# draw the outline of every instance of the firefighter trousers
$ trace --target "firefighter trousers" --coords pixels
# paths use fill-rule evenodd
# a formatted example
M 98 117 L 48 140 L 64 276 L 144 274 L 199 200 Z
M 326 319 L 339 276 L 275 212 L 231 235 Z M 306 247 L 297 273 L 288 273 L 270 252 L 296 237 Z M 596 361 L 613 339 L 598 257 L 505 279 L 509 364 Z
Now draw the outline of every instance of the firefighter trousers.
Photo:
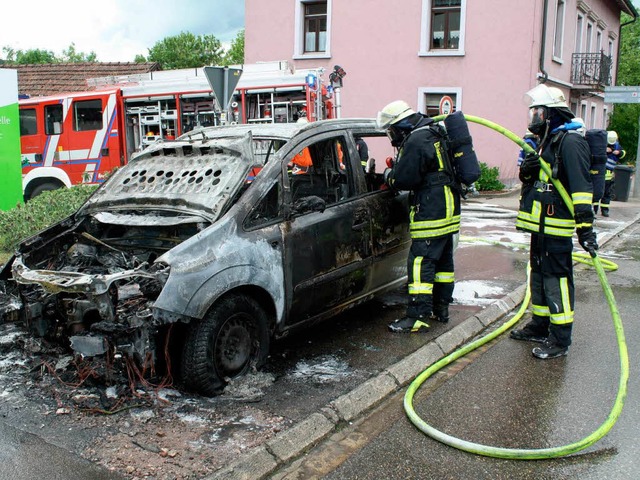
M 574 308 L 575 298 L 572 255 L 573 245 L 572 238 L 551 237 L 532 234 L 530 249 L 531 279 L 530 283 L 533 318 L 528 326 L 535 332 L 548 337 L 550 341 L 560 346 L 566 347 L 571 344 L 571 335 L 574 316 Z
M 427 318 L 432 314 L 434 306 L 447 306 L 453 301 L 454 279 L 454 267 L 453 252 L 454 248 L 453 233 L 442 237 L 424 240 L 413 240 L 408 257 L 408 286 L 409 302 L 406 316 L 414 318 Z

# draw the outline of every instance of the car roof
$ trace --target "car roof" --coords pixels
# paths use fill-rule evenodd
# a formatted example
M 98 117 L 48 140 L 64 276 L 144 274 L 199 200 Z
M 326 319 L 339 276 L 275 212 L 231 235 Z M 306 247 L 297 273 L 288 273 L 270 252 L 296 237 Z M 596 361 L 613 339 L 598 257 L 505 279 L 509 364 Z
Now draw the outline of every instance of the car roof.
M 289 139 L 294 137 L 300 133 L 307 131 L 328 131 L 338 129 L 361 128 L 376 128 L 375 120 L 371 118 L 348 118 L 344 119 L 334 119 L 305 123 L 259 123 L 235 125 L 230 125 L 198 128 L 182 135 L 175 140 L 203 140 L 206 138 L 216 138 L 232 136 L 244 136 L 248 131 L 252 132 L 253 137 L 272 137 L 285 139 Z

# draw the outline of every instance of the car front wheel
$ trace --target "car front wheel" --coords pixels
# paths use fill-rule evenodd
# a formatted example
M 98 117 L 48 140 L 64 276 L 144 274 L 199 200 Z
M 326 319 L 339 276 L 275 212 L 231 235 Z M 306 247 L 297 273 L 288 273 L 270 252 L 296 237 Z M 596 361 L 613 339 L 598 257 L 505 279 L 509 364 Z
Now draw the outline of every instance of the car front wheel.
M 221 394 L 229 380 L 245 374 L 253 367 L 260 367 L 267 357 L 269 346 L 269 339 L 267 315 L 256 301 L 245 295 L 229 294 L 214 305 L 202 320 L 191 324 L 187 334 L 182 363 L 182 378 L 187 388 L 208 396 Z

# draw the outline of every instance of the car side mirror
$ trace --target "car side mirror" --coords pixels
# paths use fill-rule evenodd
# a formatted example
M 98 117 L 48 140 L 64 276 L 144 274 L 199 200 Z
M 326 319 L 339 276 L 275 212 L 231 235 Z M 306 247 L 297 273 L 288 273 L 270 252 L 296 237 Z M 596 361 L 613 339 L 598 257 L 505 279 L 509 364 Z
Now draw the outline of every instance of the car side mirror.
M 326 202 L 321 198 L 317 196 L 308 196 L 300 199 L 296 201 L 293 205 L 292 213 L 297 214 L 301 214 L 313 212 L 323 212 L 326 207 Z

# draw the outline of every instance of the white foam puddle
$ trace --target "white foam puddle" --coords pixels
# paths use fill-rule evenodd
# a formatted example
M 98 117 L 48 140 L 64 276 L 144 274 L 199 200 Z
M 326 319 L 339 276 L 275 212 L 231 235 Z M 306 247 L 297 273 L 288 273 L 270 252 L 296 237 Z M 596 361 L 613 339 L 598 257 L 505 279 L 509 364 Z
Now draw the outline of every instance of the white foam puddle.
M 490 282 L 474 280 L 456 281 L 454 292 L 454 302 L 458 304 L 471 305 L 486 305 L 494 302 L 497 297 L 504 295 L 505 289 L 497 284 Z
M 346 362 L 339 359 L 333 356 L 325 355 L 309 360 L 303 360 L 298 362 L 294 370 L 290 375 L 295 378 L 309 379 L 321 383 L 335 382 L 351 374 L 351 370 Z

